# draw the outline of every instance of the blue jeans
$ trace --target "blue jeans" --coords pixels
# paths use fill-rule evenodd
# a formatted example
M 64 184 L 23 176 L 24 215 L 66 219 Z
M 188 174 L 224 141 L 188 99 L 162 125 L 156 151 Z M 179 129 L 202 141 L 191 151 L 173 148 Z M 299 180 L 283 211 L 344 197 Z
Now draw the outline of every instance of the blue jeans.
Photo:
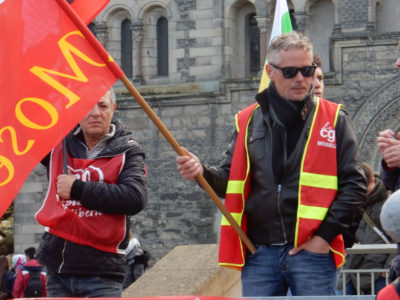
M 102 278 L 98 276 L 80 276 L 61 274 L 50 272 L 48 272 L 46 285 L 47 289 L 47 297 L 76 297 L 89 298 L 96 297 L 100 298 L 109 297 L 115 297 L 113 298 L 121 297 L 121 283 L 117 281 L 114 281 Z
M 336 285 L 336 269 L 332 253 L 326 254 L 318 254 L 309 252 L 304 250 L 293 256 L 287 253 L 293 248 L 293 244 L 287 244 L 278 246 L 258 246 L 255 254 L 247 253 L 245 265 L 243 268 L 241 277 L 242 283 L 242 297 L 286 296 L 289 287 L 293 296 L 312 296 L 335 295 L 334 289 Z

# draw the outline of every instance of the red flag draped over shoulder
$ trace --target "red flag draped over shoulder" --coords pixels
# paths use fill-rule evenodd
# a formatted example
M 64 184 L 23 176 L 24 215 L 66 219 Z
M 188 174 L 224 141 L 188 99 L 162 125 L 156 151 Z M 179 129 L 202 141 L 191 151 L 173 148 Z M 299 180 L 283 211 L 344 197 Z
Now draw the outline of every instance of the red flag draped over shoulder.
M 11 203 L 29 174 L 37 164 L 82 118 L 116 81 L 123 73 L 86 27 L 78 16 L 64 0 L 0 0 L 0 148 L 0 214 L 1 216 Z M 106 1 L 84 1 L 80 2 L 91 3 L 88 7 L 90 11 L 84 21 L 88 23 L 90 18 L 104 6 Z M 96 9 L 94 2 L 99 4 Z

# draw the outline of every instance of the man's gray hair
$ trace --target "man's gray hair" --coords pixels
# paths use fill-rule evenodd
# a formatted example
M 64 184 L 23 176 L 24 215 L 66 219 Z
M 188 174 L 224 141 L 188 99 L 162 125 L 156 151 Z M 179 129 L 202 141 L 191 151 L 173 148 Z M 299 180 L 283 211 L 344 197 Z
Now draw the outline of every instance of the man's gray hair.
M 110 91 L 109 89 L 111 102 L 112 108 L 114 105 L 115 103 L 116 105 L 116 97 L 113 87 L 111 87 Z
M 309 39 L 301 33 L 296 32 L 292 31 L 293 32 L 285 33 L 274 38 L 273 38 L 267 50 L 267 58 L 269 62 L 276 64 L 280 64 L 280 58 L 279 53 L 282 49 L 286 51 L 290 49 L 302 49 L 307 52 L 311 52 L 311 58 L 313 55 L 313 48 L 311 43 Z

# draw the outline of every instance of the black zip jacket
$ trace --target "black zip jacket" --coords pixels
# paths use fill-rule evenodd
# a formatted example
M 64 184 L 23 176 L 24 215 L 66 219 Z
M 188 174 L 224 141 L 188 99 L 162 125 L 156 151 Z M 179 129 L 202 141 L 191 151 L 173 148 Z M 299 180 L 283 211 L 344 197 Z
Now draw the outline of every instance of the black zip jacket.
M 136 214 L 144 208 L 147 202 L 147 186 L 144 165 L 144 152 L 119 120 L 113 119 L 112 123 L 116 126 L 116 133 L 108 142 L 102 151 L 98 154 L 97 158 L 104 157 L 110 157 L 126 153 L 124 168 L 118 177 L 117 184 L 109 184 L 98 182 L 82 182 L 76 179 L 71 189 L 71 198 L 80 201 L 82 205 L 88 209 L 97 210 L 109 214 L 127 214 L 127 224 L 125 240 L 119 245 L 122 250 L 127 247 L 129 240 L 128 234 L 130 224 L 128 216 Z M 40 263 L 47 267 L 47 271 L 80 276 L 85 275 L 92 275 L 122 282 L 125 274 L 125 254 L 112 253 L 101 251 L 92 247 L 77 244 L 63 239 L 49 233 L 45 232 L 42 240 L 38 249 L 37 257 Z M 73 136 L 72 131 L 67 137 L 67 147 L 71 156 L 75 158 L 86 158 L 86 145 L 82 133 Z M 48 160 L 42 161 L 48 168 Z
M 245 213 L 247 217 L 248 235 L 251 241 L 255 244 L 269 245 L 293 242 L 295 237 L 295 230 L 298 202 L 298 189 L 301 161 L 316 104 L 312 92 L 306 96 L 301 106 L 297 103 L 291 103 L 278 95 L 272 83 L 269 88 L 257 95 L 256 99 L 260 106 L 254 113 L 249 125 L 247 141 L 250 160 L 251 193 L 245 204 Z M 366 192 L 366 184 L 361 165 L 359 149 L 353 127 L 347 114 L 341 109 L 336 127 L 338 174 L 338 193 L 329 210 L 325 219 L 315 233 L 330 243 L 335 237 L 351 225 L 354 215 L 362 205 Z M 236 130 L 232 136 L 231 142 L 227 150 L 222 165 L 218 167 L 210 167 L 204 166 L 204 176 L 220 197 L 225 197 L 230 168 L 237 135 Z M 279 117 L 287 118 L 282 121 Z M 275 98 L 272 102 L 271 97 Z

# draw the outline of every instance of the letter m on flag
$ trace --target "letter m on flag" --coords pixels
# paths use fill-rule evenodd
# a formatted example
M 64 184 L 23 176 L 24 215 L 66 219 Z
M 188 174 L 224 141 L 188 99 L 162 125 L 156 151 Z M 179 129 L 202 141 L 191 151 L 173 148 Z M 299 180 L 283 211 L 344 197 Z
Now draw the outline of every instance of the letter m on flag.
M 82 30 L 110 0 L 70 0 L 73 10 L 65 0 L 0 0 L 0 136 L 0 216 L 4 213 L 17 194 L 25 180 L 33 169 L 41 160 L 83 117 L 123 74 L 117 65 L 87 29 L 83 35 Z

